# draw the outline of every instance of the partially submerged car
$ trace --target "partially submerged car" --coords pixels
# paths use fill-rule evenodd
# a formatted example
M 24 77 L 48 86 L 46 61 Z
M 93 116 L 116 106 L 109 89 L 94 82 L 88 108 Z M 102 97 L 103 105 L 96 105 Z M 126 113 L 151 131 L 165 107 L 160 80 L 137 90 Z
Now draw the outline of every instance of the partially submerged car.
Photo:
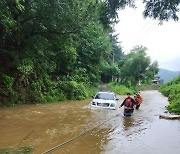
M 118 99 L 116 97 L 115 93 L 111 92 L 98 92 L 93 98 L 92 103 L 91 101 L 91 106 L 96 107 L 111 109 L 116 109 Z

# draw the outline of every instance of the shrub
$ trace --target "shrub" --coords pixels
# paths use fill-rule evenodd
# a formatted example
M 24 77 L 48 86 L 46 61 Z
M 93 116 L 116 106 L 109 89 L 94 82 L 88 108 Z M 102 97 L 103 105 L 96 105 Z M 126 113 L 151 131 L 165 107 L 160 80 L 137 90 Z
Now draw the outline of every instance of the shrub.
M 172 102 L 167 108 L 170 112 L 177 113 L 179 114 L 180 112 L 180 99 L 177 100 Z
M 85 99 L 88 95 L 86 92 L 84 85 L 82 83 L 78 83 L 75 81 L 64 81 L 66 82 L 61 82 L 61 87 L 60 87 L 65 94 L 67 98 L 67 99 L 72 100 L 76 100 Z
M 164 85 L 160 88 L 160 92 L 164 95 L 168 97 L 169 101 L 171 102 L 167 108 L 170 112 L 176 113 L 180 113 L 180 76 L 176 78 L 170 82 Z
M 108 88 L 112 91 L 118 94 L 124 95 L 128 93 L 132 93 L 130 94 L 136 93 L 136 90 L 132 88 L 128 88 L 124 85 L 120 85 L 122 84 L 115 82 L 111 82 L 109 83 L 108 84 Z

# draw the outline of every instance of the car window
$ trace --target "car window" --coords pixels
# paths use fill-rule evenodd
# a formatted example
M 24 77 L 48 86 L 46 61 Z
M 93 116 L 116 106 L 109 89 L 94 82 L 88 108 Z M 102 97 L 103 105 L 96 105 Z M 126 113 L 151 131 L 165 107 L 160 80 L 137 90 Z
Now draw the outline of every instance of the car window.
M 109 93 L 98 93 L 95 97 L 95 99 L 101 99 L 110 100 L 114 100 L 114 95 Z

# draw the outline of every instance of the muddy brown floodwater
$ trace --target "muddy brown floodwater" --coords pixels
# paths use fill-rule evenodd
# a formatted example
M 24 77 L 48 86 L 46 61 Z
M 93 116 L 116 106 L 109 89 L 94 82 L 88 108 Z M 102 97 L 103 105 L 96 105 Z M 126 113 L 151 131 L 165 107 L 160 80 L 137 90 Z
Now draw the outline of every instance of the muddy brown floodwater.
M 130 117 L 123 117 L 123 108 L 115 110 L 99 109 L 90 107 L 89 103 L 91 100 L 55 104 L 33 105 L 24 105 L 16 107 L 6 108 L 0 108 L 0 149 L 28 146 L 32 146 L 33 148 L 32 154 L 40 154 L 89 130 L 91 130 L 78 138 L 60 147 L 51 153 L 56 154 L 180 154 L 180 120 L 167 120 L 159 118 L 159 114 L 161 114 L 165 111 L 165 107 L 168 103 L 167 98 L 162 95 L 157 91 L 143 91 L 142 94 L 144 100 L 139 110 L 134 111 L 134 114 Z M 118 96 L 119 100 L 119 105 L 126 96 Z

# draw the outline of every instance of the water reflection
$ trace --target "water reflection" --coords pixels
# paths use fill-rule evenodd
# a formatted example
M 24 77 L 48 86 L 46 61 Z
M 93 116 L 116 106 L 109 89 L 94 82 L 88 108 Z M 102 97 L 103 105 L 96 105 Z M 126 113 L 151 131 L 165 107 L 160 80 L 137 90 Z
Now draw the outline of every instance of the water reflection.
M 123 120 L 123 127 L 124 131 L 126 131 L 131 128 L 132 128 L 134 124 L 134 120 L 132 116 L 130 117 L 124 117 Z

